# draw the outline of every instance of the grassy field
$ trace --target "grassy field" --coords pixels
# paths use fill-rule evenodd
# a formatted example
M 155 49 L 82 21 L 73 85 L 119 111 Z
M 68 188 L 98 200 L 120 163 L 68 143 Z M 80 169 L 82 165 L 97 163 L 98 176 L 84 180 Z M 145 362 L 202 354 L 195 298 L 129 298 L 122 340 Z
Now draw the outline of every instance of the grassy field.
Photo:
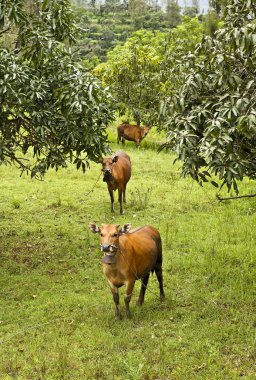
M 152 130 L 138 150 L 131 142 L 126 144 L 125 149 L 131 157 L 133 166 L 132 178 L 128 185 L 124 216 L 118 214 L 118 203 L 114 216 L 110 212 L 110 201 L 106 186 L 101 179 L 96 183 L 101 167 L 93 163 L 86 175 L 76 171 L 74 167 L 56 172 L 50 171 L 42 182 L 19 176 L 19 172 L 13 167 L 0 167 L 0 379 L 44 380 L 59 379 L 118 379 L 122 380 L 213 379 L 256 379 L 256 300 L 255 296 L 256 216 L 256 198 L 224 202 L 215 201 L 216 189 L 209 185 L 201 188 L 190 180 L 180 178 L 179 165 L 172 166 L 173 157 L 164 152 L 157 154 L 158 137 Z M 166 300 L 160 304 L 156 277 L 151 275 L 144 305 L 140 309 L 135 306 L 141 284 L 136 284 L 131 304 L 132 320 L 114 321 L 114 303 L 101 269 L 101 255 L 97 236 L 90 233 L 87 227 L 88 222 L 130 224 L 134 227 L 151 224 L 160 230 L 163 242 L 163 266 Z M 256 182 L 244 182 L 241 187 L 241 193 L 256 192 Z M 121 291 L 121 309 L 124 313 L 123 291 Z M 114 141 L 115 137 L 112 130 L 109 137 Z M 113 141 L 112 149 L 117 151 L 117 146 Z M 94 191 L 89 193 L 95 184 Z

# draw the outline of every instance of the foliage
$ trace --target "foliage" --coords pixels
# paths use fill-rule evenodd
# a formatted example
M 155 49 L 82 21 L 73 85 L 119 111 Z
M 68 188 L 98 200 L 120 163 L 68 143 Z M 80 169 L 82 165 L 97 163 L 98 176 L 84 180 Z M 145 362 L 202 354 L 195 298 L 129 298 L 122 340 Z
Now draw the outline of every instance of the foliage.
M 10 35 L 8 41 L 4 38 L 0 50 L 0 163 L 17 163 L 22 170 L 30 171 L 32 176 L 43 175 L 49 167 L 67 166 L 67 161 L 73 162 L 84 170 L 91 160 L 97 160 L 104 152 L 107 139 L 105 128 L 112 116 L 110 108 L 111 104 L 110 96 L 90 74 L 83 71 L 73 58 L 68 46 L 74 39 L 75 28 L 68 0 L 52 1 L 24 3 L 17 0 L 8 2 L 1 1 L 1 24 L 3 28 L 2 33 L 4 37 L 9 30 L 15 34 L 15 39 Z M 26 155 L 29 149 L 33 149 L 34 159 L 20 159 L 21 152 Z
M 181 67 L 183 67 L 183 62 L 180 58 L 185 54 L 188 58 L 194 50 L 197 44 L 202 41 L 203 36 L 205 32 L 205 24 L 196 18 L 185 17 L 183 17 L 183 22 L 170 32 L 168 36 L 168 41 L 162 61 L 161 67 L 163 87 L 162 86 L 163 94 L 162 99 L 169 97 L 178 89 L 182 86 L 184 79 L 184 73 L 181 72 Z
M 170 0 L 170 4 L 175 3 L 165 11 L 159 7 L 143 0 L 133 0 L 128 3 L 112 0 L 103 4 L 99 4 L 94 7 L 84 4 L 85 7 L 74 7 L 74 11 L 76 22 L 79 26 L 80 30 L 85 32 L 80 34 L 77 45 L 78 50 L 77 52 L 84 60 L 86 64 L 92 66 L 90 60 L 97 56 L 99 61 L 106 61 L 108 51 L 112 50 L 116 46 L 120 45 L 136 31 L 143 29 L 154 31 L 156 30 L 167 31 L 181 22 L 180 7 L 176 4 L 176 0 Z
M 165 39 L 165 34 L 158 32 L 154 32 L 139 31 L 122 46 L 116 47 L 113 51 L 108 53 L 108 62 L 97 67 L 95 71 L 107 85 L 109 85 L 114 96 L 118 101 L 119 108 L 123 114 L 128 110 L 128 114 L 139 124 L 142 122 L 151 124 L 153 120 L 150 117 L 155 109 L 154 99 L 160 91 L 161 83 L 159 79 L 160 56 L 158 50 L 158 46 L 163 46 Z
M 107 63 L 102 64 L 97 67 L 94 72 L 108 85 L 117 101 L 121 114 L 127 111 L 129 116 L 138 123 L 142 122 L 150 125 L 154 124 L 159 126 L 163 122 L 159 117 L 159 111 L 164 98 L 170 94 L 179 84 L 179 75 L 173 76 L 171 74 L 174 62 L 174 56 L 181 52 L 188 54 L 202 38 L 203 30 L 203 24 L 197 19 L 192 19 L 185 17 L 182 24 L 168 33 L 158 31 L 152 32 L 142 30 L 137 32 L 130 38 L 126 42 L 123 46 L 119 46 L 109 53 Z
M 194 54 L 180 57 L 180 65 L 182 62 L 181 74 L 185 76 L 185 82 L 172 97 L 170 101 L 169 118 L 167 128 L 169 137 L 166 145 L 175 151 L 179 160 L 183 161 L 182 175 L 190 175 L 200 183 L 210 181 L 217 187 L 217 182 L 211 181 L 211 173 L 217 175 L 222 184 L 227 186 L 229 190 L 233 187 L 238 192 L 237 181 L 242 181 L 245 175 L 252 179 L 256 177 L 256 114 L 255 110 L 256 96 L 256 83 L 255 79 L 256 59 L 256 25 L 254 21 L 256 9 L 255 4 L 249 0 L 245 2 L 235 1 L 228 6 L 224 26 L 216 32 L 215 38 L 205 37 L 202 43 L 197 48 Z
M 217 13 L 215 14 L 221 15 L 219 14 L 224 13 L 226 7 L 229 3 L 229 0 L 209 0 L 209 4 L 210 8 L 211 8 Z
M 181 23 L 181 8 L 179 5 L 177 0 L 167 0 L 166 15 L 168 22 L 168 24 L 171 28 L 176 26 Z
M 184 9 L 183 14 L 186 16 L 192 17 L 190 18 L 196 17 L 196 16 L 199 12 L 199 1 L 197 0 L 192 0 L 192 6 L 185 6 Z

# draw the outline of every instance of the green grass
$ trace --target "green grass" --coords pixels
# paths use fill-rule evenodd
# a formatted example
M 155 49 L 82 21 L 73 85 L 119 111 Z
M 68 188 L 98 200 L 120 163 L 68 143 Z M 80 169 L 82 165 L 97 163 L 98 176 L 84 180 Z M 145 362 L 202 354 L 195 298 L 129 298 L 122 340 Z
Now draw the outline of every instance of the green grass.
M 85 196 L 93 187 L 100 172 L 100 166 L 93 163 L 86 175 L 76 171 L 74 167 L 56 172 L 50 171 L 42 182 L 19 176 L 19 172 L 13 168 L 0 166 L 0 379 L 47 379 L 132 379 L 155 380 L 178 379 L 255 379 L 256 345 L 255 285 L 256 203 L 255 198 L 219 203 L 215 198 L 216 189 L 209 186 L 201 188 L 190 180 L 180 178 L 179 165 L 172 166 L 173 157 L 166 153 L 155 153 L 159 137 L 153 129 L 138 149 L 131 143 L 126 143 L 125 149 L 132 158 L 133 174 L 127 190 L 127 202 L 124 215 L 118 215 L 118 203 L 114 216 L 110 212 L 110 201 L 106 186 L 100 178 L 92 192 Z M 131 303 L 132 320 L 114 321 L 114 304 L 102 271 L 98 237 L 88 232 L 88 222 L 124 224 L 131 221 L 133 227 L 150 224 L 159 229 L 163 240 L 165 301 L 160 304 L 156 277 L 151 275 L 144 305 L 139 309 L 134 305 L 141 286 L 136 285 Z M 255 182 L 244 182 L 240 193 L 255 192 Z M 114 126 L 110 131 L 111 140 L 116 141 Z M 111 147 L 114 151 L 121 148 L 113 142 Z M 124 302 L 121 296 L 121 309 L 124 315 Z

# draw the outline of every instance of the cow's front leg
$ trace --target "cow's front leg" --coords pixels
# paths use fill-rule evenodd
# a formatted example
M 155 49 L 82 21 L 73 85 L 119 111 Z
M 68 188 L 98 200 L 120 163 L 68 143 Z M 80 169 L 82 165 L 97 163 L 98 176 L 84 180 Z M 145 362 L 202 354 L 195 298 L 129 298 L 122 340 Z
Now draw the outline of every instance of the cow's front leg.
M 120 213 L 122 216 L 123 212 L 123 208 L 122 199 L 123 193 L 122 189 L 118 189 L 118 200 L 120 204 Z
M 112 189 L 108 186 L 109 196 L 110 194 L 111 206 L 111 212 L 114 212 L 114 193 Z
M 115 318 L 119 320 L 121 319 L 121 315 L 119 307 L 119 293 L 118 288 L 110 283 L 108 284 L 110 284 L 110 288 L 113 296 L 113 299 L 115 303 Z
M 135 280 L 132 280 L 126 284 L 126 288 L 124 298 L 126 310 L 126 316 L 127 318 L 131 318 L 131 315 L 129 307 L 130 302 L 132 295 L 133 287 L 134 289 Z

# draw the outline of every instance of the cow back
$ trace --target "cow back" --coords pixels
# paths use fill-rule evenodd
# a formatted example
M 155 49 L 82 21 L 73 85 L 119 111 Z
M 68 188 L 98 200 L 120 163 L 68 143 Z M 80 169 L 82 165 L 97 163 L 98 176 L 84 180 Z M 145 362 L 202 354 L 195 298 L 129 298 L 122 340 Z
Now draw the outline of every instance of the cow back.
M 119 126 L 118 127 L 119 132 L 126 140 L 131 141 L 140 142 L 142 139 L 143 131 L 142 127 L 141 127 L 137 125 L 123 124 Z
M 131 267 L 135 271 L 138 277 L 140 278 L 144 276 L 152 270 L 153 270 L 156 264 L 157 260 L 162 257 L 162 253 L 161 238 L 159 233 L 154 227 L 150 226 L 144 226 L 131 231 L 128 233 L 121 236 L 119 240 L 121 250 L 121 254 L 123 254 L 124 259 L 128 271 Z
M 113 156 L 118 156 L 118 158 L 117 162 L 113 164 L 113 167 L 112 174 L 115 180 L 118 184 L 122 186 L 122 185 L 127 184 L 131 176 L 131 161 L 129 156 L 124 152 L 120 150 L 116 152 Z

